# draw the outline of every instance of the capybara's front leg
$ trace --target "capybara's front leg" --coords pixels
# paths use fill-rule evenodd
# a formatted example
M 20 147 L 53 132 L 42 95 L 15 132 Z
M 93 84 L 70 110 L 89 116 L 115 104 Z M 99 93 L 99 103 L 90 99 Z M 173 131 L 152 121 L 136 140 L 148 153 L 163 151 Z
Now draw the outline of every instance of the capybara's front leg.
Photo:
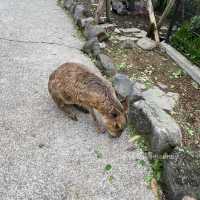
M 105 133 L 107 131 L 105 127 L 102 123 L 103 122 L 99 121 L 95 114 L 94 110 L 91 108 L 90 107 L 89 111 L 91 114 L 93 119 L 98 133 Z
M 66 113 L 69 118 L 75 121 L 78 121 L 77 114 L 76 115 L 73 111 L 73 106 L 72 105 L 64 104 L 64 106 L 63 104 L 61 109 Z

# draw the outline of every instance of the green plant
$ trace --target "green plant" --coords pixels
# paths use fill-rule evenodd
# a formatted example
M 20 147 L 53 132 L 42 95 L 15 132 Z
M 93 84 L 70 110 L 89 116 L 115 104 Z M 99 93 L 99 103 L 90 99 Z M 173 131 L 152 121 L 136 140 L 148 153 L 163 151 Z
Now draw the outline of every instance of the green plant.
M 150 161 L 150 165 L 151 169 L 149 171 L 148 175 L 144 177 L 146 184 L 147 182 L 148 186 L 152 187 L 152 182 L 156 180 L 156 182 L 160 183 L 161 176 L 163 171 L 163 159 L 157 158 L 155 159 L 149 159 Z M 139 148 L 143 150 L 143 152 L 148 152 L 149 150 L 149 144 L 145 138 L 137 133 L 137 132 L 133 127 L 129 125 L 128 127 L 128 131 L 130 139 L 129 142 L 133 142 L 136 143 Z M 145 167 L 146 163 L 145 160 L 139 159 L 137 159 L 136 162 L 140 167 Z M 157 199 L 160 199 L 160 187 L 158 187 L 156 192 L 158 197 Z
M 198 34 L 200 34 L 200 16 L 196 16 L 192 18 L 191 23 L 190 29 L 193 33 Z
M 190 16 L 195 16 L 196 14 L 200 12 L 200 0 L 184 0 L 184 13 L 185 11 L 184 16 L 185 19 L 189 19 L 192 17 Z
M 200 88 L 200 86 L 197 82 L 193 81 L 192 80 L 192 85 L 195 89 L 199 90 Z
M 121 64 L 117 64 L 116 66 L 118 70 L 122 70 L 126 69 L 126 64 L 124 63 L 119 63 Z
M 131 127 L 130 124 L 128 128 L 129 132 L 129 142 L 135 143 L 141 150 L 142 148 L 142 151 L 147 152 L 148 150 L 148 144 L 144 136 L 141 135 L 137 133 L 136 129 L 133 127 Z
M 157 159 L 152 161 L 151 162 L 153 173 L 153 175 L 158 182 L 160 181 L 161 176 L 163 169 L 163 160 Z
M 191 32 L 191 23 L 186 23 L 175 33 L 171 39 L 171 44 L 181 52 L 192 61 L 196 64 L 200 66 L 200 37 L 196 35 Z
M 137 159 L 136 162 L 139 166 L 144 167 L 146 163 L 145 162 L 144 160 Z
M 99 150 L 95 150 L 95 153 L 98 159 L 102 158 L 103 156 L 103 155 Z
M 114 177 L 112 175 L 108 177 L 108 180 L 111 185 L 114 179 Z
M 194 136 L 194 130 L 193 132 L 192 128 L 188 128 L 187 130 L 187 134 L 190 136 Z
M 148 80 L 147 79 L 144 83 L 146 89 L 148 89 L 152 87 L 153 85 L 152 81 Z
M 150 185 L 153 178 L 155 178 L 158 183 L 160 183 L 161 177 L 163 170 L 163 160 L 161 159 L 155 159 L 150 161 L 151 166 L 151 170 L 147 176 L 145 177 L 145 181 L 146 181 L 148 185 Z
M 185 123 L 185 125 L 184 125 L 187 132 L 186 133 L 188 137 L 190 137 L 194 136 L 195 132 L 189 123 Z
M 182 69 L 177 69 L 179 70 L 174 71 L 170 77 L 170 79 L 177 79 L 181 77 L 185 74 Z
M 192 149 L 190 148 L 192 147 L 183 146 L 185 147 L 180 147 L 176 149 L 181 153 L 185 153 L 183 154 L 188 155 L 192 157 L 194 156 L 193 153 Z
M 110 171 L 112 168 L 113 167 L 109 164 L 107 164 L 104 169 L 106 170 L 104 171 Z
M 61 6 L 62 8 L 64 4 L 64 0 L 57 0 L 57 4 Z

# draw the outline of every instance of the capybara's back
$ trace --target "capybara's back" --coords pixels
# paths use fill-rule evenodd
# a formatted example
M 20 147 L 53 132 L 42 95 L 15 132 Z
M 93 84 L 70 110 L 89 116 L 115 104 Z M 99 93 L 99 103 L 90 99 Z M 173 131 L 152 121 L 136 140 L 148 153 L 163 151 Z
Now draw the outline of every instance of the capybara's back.
M 127 115 L 126 110 L 122 105 L 117 98 L 114 90 L 110 83 L 102 76 L 94 72 L 89 71 L 87 67 L 83 65 L 75 63 L 65 63 L 52 73 L 50 77 L 49 82 L 48 88 L 51 95 L 54 100 L 60 108 L 65 110 L 70 115 L 72 119 L 76 119 L 75 115 L 69 111 L 70 106 L 77 105 L 89 109 L 90 112 L 95 109 L 97 111 L 102 115 L 102 119 L 106 127 L 110 133 L 114 136 L 119 136 L 123 130 L 127 122 Z

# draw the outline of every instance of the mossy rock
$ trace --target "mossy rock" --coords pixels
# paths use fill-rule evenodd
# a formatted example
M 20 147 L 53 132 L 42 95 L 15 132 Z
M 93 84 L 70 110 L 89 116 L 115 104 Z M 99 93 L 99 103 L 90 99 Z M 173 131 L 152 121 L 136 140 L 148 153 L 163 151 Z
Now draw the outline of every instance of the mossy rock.
M 164 161 L 162 181 L 163 187 L 167 197 L 171 200 L 177 200 L 182 199 L 185 195 L 192 196 L 199 200 L 200 198 L 200 152 L 189 152 L 181 151 L 176 149 L 169 157 L 170 158 Z

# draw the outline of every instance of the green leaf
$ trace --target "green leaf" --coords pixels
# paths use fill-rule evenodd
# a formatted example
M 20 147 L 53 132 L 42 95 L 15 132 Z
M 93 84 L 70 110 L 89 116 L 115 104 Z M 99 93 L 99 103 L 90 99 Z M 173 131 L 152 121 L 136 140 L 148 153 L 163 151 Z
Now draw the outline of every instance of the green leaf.
M 126 64 L 124 63 L 119 63 L 121 64 L 117 64 L 116 66 L 118 70 L 121 70 L 126 69 Z
M 194 81 L 192 81 L 192 85 L 195 89 L 199 90 L 197 89 L 200 89 L 200 86 L 198 85 L 199 84 Z
M 130 142 L 134 142 L 139 140 L 140 138 L 141 140 L 141 136 L 140 135 L 136 135 L 132 137 L 131 137 L 129 141 Z
M 112 175 L 108 177 L 109 184 L 110 183 L 112 183 L 114 178 Z
M 99 158 L 99 159 L 103 157 L 103 154 L 97 150 L 95 150 L 95 155 L 96 153 L 97 158 Z
M 150 185 L 151 182 L 153 178 L 153 175 L 151 174 L 146 176 L 145 175 L 144 179 L 147 184 Z
M 145 167 L 145 161 L 143 160 L 139 160 L 138 158 L 137 163 L 137 164 L 143 167 L 144 165 Z
M 188 133 L 191 137 L 192 136 L 194 135 L 194 131 L 192 129 L 188 129 Z
M 110 171 L 112 168 L 113 167 L 109 164 L 108 163 L 105 167 L 105 171 Z

